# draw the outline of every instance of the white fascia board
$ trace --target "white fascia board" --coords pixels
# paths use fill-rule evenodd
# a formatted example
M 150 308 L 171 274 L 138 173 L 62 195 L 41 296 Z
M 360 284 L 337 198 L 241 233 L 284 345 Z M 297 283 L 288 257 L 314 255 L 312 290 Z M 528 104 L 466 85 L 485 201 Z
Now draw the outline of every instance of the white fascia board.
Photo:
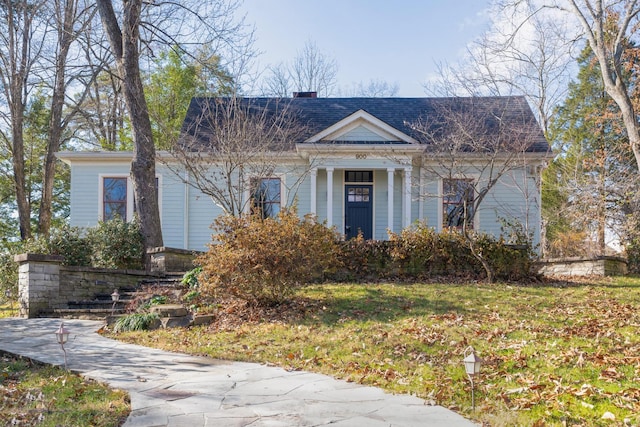
M 373 132 L 390 135 L 395 140 L 416 144 L 417 142 L 414 138 L 394 128 L 383 121 L 363 110 L 359 110 L 354 113 L 341 120 L 329 127 L 307 139 L 306 143 L 320 142 L 345 133 L 359 125 L 363 125 Z
M 509 161 L 515 164 L 520 163 L 538 162 L 543 163 L 546 161 L 553 159 L 554 156 L 548 152 L 536 152 L 532 153 L 520 153 L 516 158 L 506 153 L 504 154 L 488 155 L 480 153 L 458 153 L 455 157 L 458 163 L 462 163 L 465 161 L 476 163 L 485 163 L 488 161 Z M 450 159 L 452 158 L 450 154 L 443 154 L 426 151 L 425 150 L 424 155 L 425 162 L 429 162 L 430 160 L 445 159 Z
M 303 143 L 299 143 L 295 145 L 297 151 L 306 157 L 310 154 L 319 155 L 317 154 L 330 155 L 350 154 L 359 153 L 374 153 L 381 156 L 388 155 L 403 155 L 401 154 L 412 155 L 421 154 L 423 151 L 423 147 L 418 145 L 402 144 L 384 144 L 380 143 L 364 144 L 334 144 L 330 143 L 326 144 Z
M 56 153 L 56 157 L 65 163 L 70 165 L 75 162 L 95 163 L 116 162 L 131 161 L 133 158 L 133 153 L 129 151 L 63 151 Z
M 97 163 L 130 162 L 133 158 L 133 153 L 129 151 L 64 151 L 56 153 L 56 157 L 67 164 L 78 163 Z M 293 161 L 301 159 L 299 154 L 294 151 L 289 152 L 267 153 L 263 154 L 265 158 L 271 160 L 275 158 L 285 161 Z M 157 151 L 156 156 L 159 160 L 166 161 L 176 160 L 170 152 L 164 151 Z M 205 153 L 196 153 L 192 154 L 194 159 L 201 158 L 206 158 Z

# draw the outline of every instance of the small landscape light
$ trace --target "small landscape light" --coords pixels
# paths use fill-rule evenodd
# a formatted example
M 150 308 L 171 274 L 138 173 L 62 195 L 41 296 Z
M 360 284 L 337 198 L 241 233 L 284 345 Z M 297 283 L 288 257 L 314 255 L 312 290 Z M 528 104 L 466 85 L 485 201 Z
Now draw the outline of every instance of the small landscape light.
M 64 355 L 64 359 L 65 369 L 67 369 L 67 360 L 66 351 L 63 344 L 67 343 L 70 332 L 64 327 L 64 323 L 62 321 L 59 328 L 55 333 L 57 342 L 59 343 L 63 351 Z
M 475 410 L 474 382 L 474 376 L 479 374 L 481 369 L 482 359 L 476 355 L 473 347 L 470 346 L 465 349 L 464 353 L 464 357 L 463 361 L 465 366 L 465 370 L 469 379 L 471 383 L 472 399 L 472 409 Z
M 113 316 L 113 315 L 115 311 L 115 307 L 118 301 L 119 301 L 120 295 L 118 291 L 118 289 L 115 289 L 111 296 L 113 303 L 112 307 L 112 311 L 111 315 Z

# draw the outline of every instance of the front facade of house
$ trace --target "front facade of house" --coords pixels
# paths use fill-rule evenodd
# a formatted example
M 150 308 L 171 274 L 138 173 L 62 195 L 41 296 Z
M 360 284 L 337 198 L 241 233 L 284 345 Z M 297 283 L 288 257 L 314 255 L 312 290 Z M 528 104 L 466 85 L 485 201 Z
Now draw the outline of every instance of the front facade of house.
M 396 233 L 420 220 L 440 232 L 443 228 L 460 226 L 473 203 L 473 191 L 465 190 L 482 187 L 496 167 L 487 168 L 487 159 L 474 153 L 457 155 L 455 170 L 446 170 L 436 154 L 425 151 L 425 145 L 412 130 L 412 124 L 428 118 L 435 99 L 425 98 L 298 98 L 292 98 L 291 102 L 299 116 L 309 124 L 309 131 L 267 176 L 250 176 L 251 188 L 240 199 L 256 199 L 245 206 L 259 206 L 265 215 L 275 215 L 282 207 L 296 204 L 300 215 L 313 214 L 349 238 L 361 233 L 368 239 L 387 239 L 389 230 Z M 133 216 L 133 197 L 129 173 L 131 152 L 61 152 L 57 156 L 71 166 L 71 226 L 88 227 L 117 215 L 130 220 Z M 501 229 L 504 220 L 520 224 L 538 243 L 540 234 L 540 171 L 549 154 L 548 146 L 536 124 L 538 134 L 519 160 L 493 184 L 475 213 L 470 225 L 477 230 L 498 236 L 505 231 Z M 157 182 L 164 242 L 165 246 L 203 251 L 211 240 L 210 223 L 224 211 L 207 196 L 193 186 L 187 169 L 171 166 L 172 156 L 168 153 L 158 153 Z M 523 98 L 500 98 L 500 107 L 531 118 L 531 112 Z M 192 101 L 183 130 L 188 129 L 188 122 L 197 117 L 205 98 Z M 504 161 L 498 156 L 491 161 Z

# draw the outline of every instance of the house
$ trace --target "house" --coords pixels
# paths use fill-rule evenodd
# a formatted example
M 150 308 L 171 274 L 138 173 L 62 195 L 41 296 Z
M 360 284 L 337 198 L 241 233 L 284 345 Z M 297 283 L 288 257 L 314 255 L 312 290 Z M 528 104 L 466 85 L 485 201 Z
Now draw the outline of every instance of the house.
M 268 157 L 271 166 L 258 170 L 245 167 L 242 180 L 235 169 L 234 197 L 240 210 L 245 213 L 252 207 L 261 209 L 264 215 L 273 215 L 284 206 L 295 203 L 300 215 L 312 213 L 350 238 L 361 232 L 366 239 L 388 239 L 388 230 L 398 232 L 420 220 L 439 231 L 446 227 L 459 227 L 465 220 L 474 229 L 497 235 L 503 232 L 503 220 L 521 225 L 537 244 L 540 237 L 540 172 L 550 154 L 549 146 L 525 99 L 521 97 L 430 98 L 317 98 L 314 93 L 298 93 L 292 99 L 246 98 L 238 101 L 248 115 L 259 114 L 273 125 L 275 112 L 284 108 L 300 127 L 284 149 L 264 150 L 271 142 L 257 144 L 261 150 L 245 160 L 255 164 Z M 202 155 L 220 141 L 221 130 L 214 127 L 220 118 L 214 107 L 225 102 L 215 98 L 194 98 L 185 119 L 179 144 L 183 154 L 159 152 L 156 173 L 164 242 L 167 247 L 202 250 L 211 239 L 210 223 L 228 208 L 203 188 L 225 179 L 222 174 L 198 177 L 194 164 L 204 164 Z M 70 152 L 59 152 L 57 156 L 71 167 L 71 226 L 87 227 L 117 215 L 129 219 L 133 217 L 133 199 L 129 171 L 132 154 L 128 152 Z M 207 167 L 218 172 L 222 165 L 213 161 Z M 218 149 L 217 156 L 227 155 Z

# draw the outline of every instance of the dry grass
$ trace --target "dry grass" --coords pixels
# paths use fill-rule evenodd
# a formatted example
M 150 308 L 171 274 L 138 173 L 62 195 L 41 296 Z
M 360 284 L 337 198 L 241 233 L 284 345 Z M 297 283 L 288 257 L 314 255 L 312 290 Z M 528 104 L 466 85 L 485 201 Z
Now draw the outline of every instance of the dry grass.
M 0 352 L 0 393 L 3 397 L 0 401 L 0 424 L 4 426 L 73 427 L 114 427 L 122 425 L 131 410 L 127 393 L 116 391 L 94 381 L 87 380 L 62 369 L 34 362 L 28 359 Z

